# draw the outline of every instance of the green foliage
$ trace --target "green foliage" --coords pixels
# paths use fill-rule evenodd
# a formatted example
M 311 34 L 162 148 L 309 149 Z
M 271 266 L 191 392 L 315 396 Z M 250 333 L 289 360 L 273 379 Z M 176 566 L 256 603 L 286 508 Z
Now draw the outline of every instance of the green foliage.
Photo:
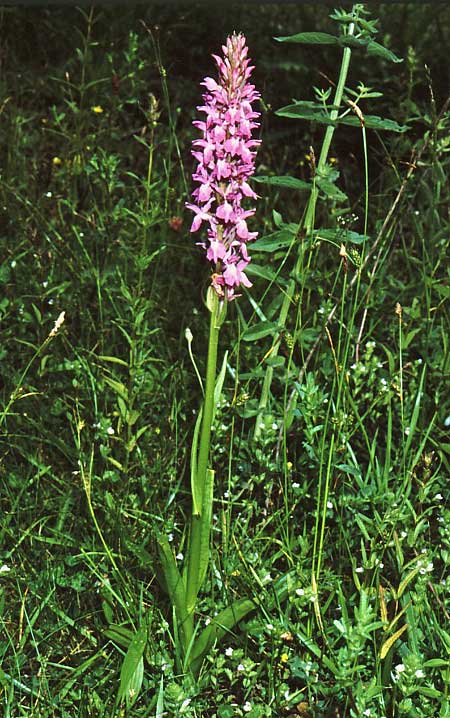
M 378 22 L 364 3 L 332 12 L 323 5 L 242 5 L 215 7 L 92 9 L 2 8 L 2 74 L 0 80 L 1 407 L 0 420 L 0 694 L 6 717 L 110 718 L 166 715 L 209 718 L 303 716 L 442 718 L 449 716 L 450 464 L 449 420 L 449 118 L 446 47 L 450 18 L 446 6 L 380 6 Z M 249 270 L 254 286 L 230 306 L 221 330 L 211 440 L 214 473 L 199 490 L 196 479 L 207 334 L 204 261 L 191 238 L 184 204 L 189 194 L 191 124 L 199 98 L 199 82 L 210 70 L 210 54 L 234 28 L 246 33 L 264 101 L 254 229 L 259 231 Z M 195 590 L 196 619 L 186 634 L 186 567 L 192 479 L 195 513 L 204 513 Z M 338 63 L 350 58 L 338 103 Z

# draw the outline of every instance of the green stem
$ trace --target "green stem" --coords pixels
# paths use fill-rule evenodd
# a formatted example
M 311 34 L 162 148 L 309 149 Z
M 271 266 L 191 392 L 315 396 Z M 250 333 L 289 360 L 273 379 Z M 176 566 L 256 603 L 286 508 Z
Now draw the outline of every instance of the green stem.
M 203 524 L 210 519 L 210 512 L 204 504 L 205 485 L 208 467 L 212 424 L 214 413 L 214 395 L 216 376 L 218 340 L 222 316 L 222 312 L 217 294 L 210 288 L 208 298 L 208 306 L 211 312 L 205 390 L 199 448 L 195 480 L 195 502 L 193 497 L 193 505 L 187 562 L 186 585 L 186 607 L 187 619 L 186 634 L 188 643 L 193 634 L 193 623 L 197 596 L 200 588 L 201 572 L 202 535 L 207 527 Z
M 339 112 L 349 68 L 351 56 L 351 47 L 344 47 L 339 77 L 333 104 L 334 108 L 330 114 L 330 119 L 335 120 Z M 285 294 L 278 321 L 280 329 L 284 328 L 296 288 L 296 279 L 303 261 L 302 251 L 299 251 L 293 274 L 294 278 L 290 280 Z M 270 365 L 266 370 L 254 431 L 254 440 L 259 437 L 263 418 L 269 398 L 273 373 L 273 369 Z M 303 224 L 307 237 L 313 230 L 316 207 L 319 191 L 318 185 L 314 181 Z M 335 129 L 334 125 L 329 125 L 325 134 L 317 167 L 317 173 L 319 177 L 326 164 L 332 139 Z M 281 341 L 278 337 L 273 343 L 270 354 L 271 358 L 277 357 Z M 354 35 L 355 23 L 351 22 L 348 27 L 348 35 Z

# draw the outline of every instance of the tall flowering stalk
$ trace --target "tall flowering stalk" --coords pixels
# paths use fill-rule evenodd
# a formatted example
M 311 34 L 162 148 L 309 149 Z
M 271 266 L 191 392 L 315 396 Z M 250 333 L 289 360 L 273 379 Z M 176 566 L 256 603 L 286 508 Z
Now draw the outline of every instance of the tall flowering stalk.
M 235 298 L 239 285 L 252 286 L 244 271 L 250 260 L 246 244 L 258 235 L 248 230 L 247 221 L 256 209 L 243 209 L 243 199 L 257 197 L 247 182 L 254 171 L 256 149 L 261 141 L 252 138 L 252 131 L 260 125 L 255 121 L 259 116 L 251 104 L 261 96 L 248 81 L 253 69 L 247 56 L 248 50 L 244 36 L 233 34 L 222 48 L 223 57 L 213 55 L 219 71 L 218 81 L 208 77 L 202 83 L 206 88 L 203 98 L 204 104 L 196 108 L 206 115 L 205 119 L 193 122 L 203 136 L 194 140 L 192 153 L 198 163 L 192 179 L 198 184 L 193 193 L 195 203 L 186 204 L 195 213 L 190 232 L 203 229 L 206 237 L 198 243 L 206 250 L 206 257 L 212 264 L 212 276 L 207 298 L 207 305 L 210 312 L 210 327 L 204 401 L 194 432 L 191 455 L 191 477 L 192 511 L 186 560 L 182 575 L 178 569 L 171 548 L 162 534 L 158 538 L 161 562 L 175 615 L 185 667 L 197 675 L 204 656 L 211 646 L 255 606 L 254 600 L 243 599 L 224 609 L 201 633 L 195 625 L 195 611 L 198 594 L 205 579 L 208 567 L 213 498 L 214 471 L 209 466 L 211 430 L 216 404 L 224 377 L 225 362 L 217 378 L 217 355 L 219 331 L 225 316 L 227 302 Z
M 255 120 L 261 115 L 251 107 L 253 102 L 261 97 L 252 84 L 248 82 L 254 68 L 250 64 L 245 36 L 233 34 L 222 47 L 223 58 L 213 55 L 219 71 L 219 80 L 208 77 L 202 82 L 207 91 L 203 96 L 204 104 L 196 108 L 207 116 L 202 120 L 198 120 L 193 123 L 202 133 L 201 139 L 194 140 L 192 153 L 198 164 L 192 178 L 199 185 L 192 194 L 197 204 L 186 204 L 195 213 L 190 232 L 196 232 L 206 224 L 207 241 L 199 242 L 206 250 L 206 257 L 213 265 L 212 285 L 220 298 L 232 299 L 239 285 L 252 286 L 244 272 L 250 260 L 246 244 L 257 237 L 257 232 L 248 231 L 247 219 L 255 213 L 255 209 L 244 209 L 241 204 L 244 198 L 258 198 L 247 181 L 254 172 L 256 149 L 261 141 L 252 137 L 252 131 L 260 126 Z

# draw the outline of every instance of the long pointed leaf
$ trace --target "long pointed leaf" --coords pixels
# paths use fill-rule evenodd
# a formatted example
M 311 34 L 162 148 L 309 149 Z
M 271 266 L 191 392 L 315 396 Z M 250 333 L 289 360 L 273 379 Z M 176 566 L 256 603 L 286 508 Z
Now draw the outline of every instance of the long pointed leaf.
M 197 516 L 200 514 L 201 508 L 201 497 L 197 480 L 197 465 L 198 445 L 198 441 L 202 418 L 203 412 L 201 408 L 200 410 L 195 425 L 192 442 L 191 451 L 191 492 L 193 505 L 192 509 L 192 513 Z
M 143 625 L 134 635 L 129 646 L 122 665 L 120 677 L 120 682 L 118 696 L 119 700 L 126 698 L 128 704 L 132 705 L 136 699 L 142 686 L 143 674 L 143 656 L 147 641 L 147 626 Z
M 174 608 L 184 643 L 184 624 L 187 618 L 185 585 L 177 565 L 172 550 L 166 537 L 158 532 L 157 539 L 160 560 L 170 598 L 171 604 Z
M 200 589 L 205 579 L 209 563 L 210 549 L 210 538 L 212 515 L 214 480 L 214 470 L 208 469 L 207 471 L 203 497 L 202 514 L 201 519 L 202 523 L 199 561 L 198 572 L 198 581 L 197 594 Z
M 200 670 L 203 659 L 215 643 L 219 641 L 234 628 L 236 624 L 257 607 L 256 601 L 249 599 L 239 599 L 230 606 L 220 612 L 202 632 L 196 642 L 191 653 L 191 659 L 190 666 L 193 673 L 197 675 Z

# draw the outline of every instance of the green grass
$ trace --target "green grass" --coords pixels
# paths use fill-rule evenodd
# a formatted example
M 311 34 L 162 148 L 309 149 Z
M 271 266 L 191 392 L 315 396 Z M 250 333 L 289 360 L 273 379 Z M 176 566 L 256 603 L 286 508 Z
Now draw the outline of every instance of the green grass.
M 276 44 L 270 38 L 302 31 L 338 32 L 326 6 L 241 6 L 218 13 L 203 6 L 116 11 L 105 9 L 0 9 L 4 42 L 0 90 L 1 403 L 0 408 L 0 696 L 6 718 L 182 716 L 207 718 L 303 716 L 443 718 L 450 716 L 450 601 L 449 416 L 449 106 L 447 98 L 445 38 L 450 22 L 448 7 L 435 10 L 429 30 L 422 7 L 368 8 L 380 14 L 378 41 L 405 59 L 403 65 L 353 52 L 347 84 L 353 90 L 361 82 L 385 94 L 362 101 L 363 113 L 392 119 L 410 129 L 398 134 L 338 125 L 323 169 L 329 182 L 307 214 L 309 193 L 277 184 L 274 176 L 309 180 L 326 128 L 318 123 L 274 114 L 293 99 L 312 100 L 337 82 L 340 47 Z M 233 601 L 252 601 L 256 608 L 211 649 L 196 679 L 184 672 L 179 630 L 165 590 L 156 541 L 157 531 L 164 533 L 180 567 L 188 545 L 191 443 L 202 395 L 197 375 L 205 376 L 209 316 L 204 304 L 209 275 L 202 254 L 189 234 L 190 146 L 201 78 L 212 72 L 210 58 L 233 28 L 246 34 L 264 104 L 258 174 L 272 179 L 254 185 L 261 196 L 253 226 L 261 234 L 253 253 L 253 287 L 230 306 L 220 337 L 218 366 L 228 349 L 227 370 L 211 436 L 215 480 L 210 567 L 197 606 L 201 629 Z M 54 337 L 51 332 L 62 311 L 66 318 Z

